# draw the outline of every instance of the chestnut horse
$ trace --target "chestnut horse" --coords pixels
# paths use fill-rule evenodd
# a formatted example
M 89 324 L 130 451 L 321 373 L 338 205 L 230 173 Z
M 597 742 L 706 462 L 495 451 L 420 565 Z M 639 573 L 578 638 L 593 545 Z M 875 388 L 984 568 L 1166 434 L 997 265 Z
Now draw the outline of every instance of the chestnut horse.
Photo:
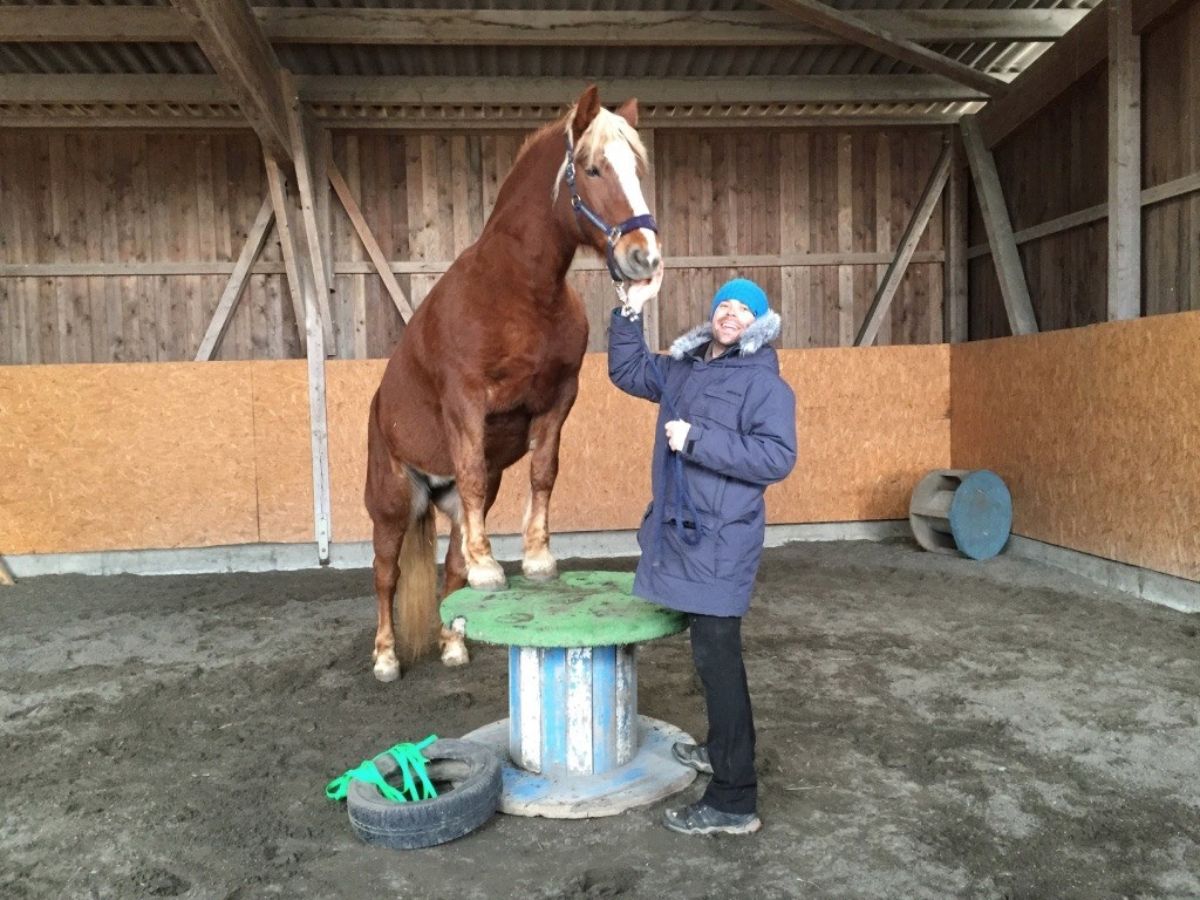
M 637 100 L 629 100 L 614 114 L 601 107 L 595 86 L 588 88 L 565 117 L 533 134 L 522 147 L 477 241 L 453 262 L 414 314 L 388 364 L 370 408 L 365 503 L 372 520 L 378 617 L 373 657 L 375 677 L 384 682 L 399 677 L 401 657 L 407 665 L 432 647 L 438 603 L 432 583 L 426 590 L 405 589 L 414 567 L 401 564 L 424 554 L 432 569 L 432 517 L 440 508 L 452 522 L 441 597 L 465 585 L 494 590 L 507 583 L 485 532 L 485 517 L 498 492 L 503 471 L 530 451 L 531 490 L 523 524 L 523 573 L 531 579 L 553 579 L 558 572 L 549 548 L 548 505 L 557 474 L 560 432 L 575 399 L 588 328 L 584 305 L 564 280 L 578 246 L 604 253 L 617 289 L 652 294 L 663 271 L 654 225 L 637 177 L 647 161 L 636 132 Z M 442 660 L 449 666 L 469 661 L 461 634 L 441 628 Z M 400 657 L 392 605 L 400 584 Z

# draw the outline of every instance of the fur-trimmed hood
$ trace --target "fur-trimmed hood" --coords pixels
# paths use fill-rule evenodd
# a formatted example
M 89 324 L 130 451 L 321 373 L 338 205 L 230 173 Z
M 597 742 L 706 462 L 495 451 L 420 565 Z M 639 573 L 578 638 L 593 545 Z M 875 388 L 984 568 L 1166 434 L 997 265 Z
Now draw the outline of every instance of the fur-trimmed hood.
M 768 309 L 767 313 L 757 318 L 742 335 L 738 345 L 740 355 L 747 356 L 754 354 L 779 335 L 781 326 L 780 316 L 773 310 Z M 673 342 L 670 348 L 670 355 L 678 360 L 712 340 L 712 322 L 705 322 L 682 335 Z

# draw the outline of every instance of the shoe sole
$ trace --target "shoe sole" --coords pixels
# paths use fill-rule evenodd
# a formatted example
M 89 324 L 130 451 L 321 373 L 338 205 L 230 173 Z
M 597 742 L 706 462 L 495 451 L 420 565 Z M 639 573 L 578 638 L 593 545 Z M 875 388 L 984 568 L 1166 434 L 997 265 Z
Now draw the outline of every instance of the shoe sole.
M 677 833 L 688 835 L 705 835 L 720 834 L 741 835 L 754 833 L 761 829 L 762 825 L 761 819 L 756 818 L 751 822 L 741 826 L 712 826 L 701 828 L 689 828 L 678 826 L 668 820 L 664 820 L 664 825 L 667 829 Z

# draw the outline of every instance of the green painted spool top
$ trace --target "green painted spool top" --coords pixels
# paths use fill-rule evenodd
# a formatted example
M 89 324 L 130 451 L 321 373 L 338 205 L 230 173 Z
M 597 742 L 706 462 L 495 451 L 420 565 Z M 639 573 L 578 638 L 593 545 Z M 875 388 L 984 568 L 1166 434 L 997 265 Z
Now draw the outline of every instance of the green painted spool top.
M 441 621 L 448 626 L 458 617 L 465 618 L 467 638 L 494 644 L 536 647 L 582 647 L 633 644 L 678 633 L 686 627 L 686 615 L 633 596 L 633 573 L 588 571 L 563 573 L 558 579 L 538 583 L 521 577 L 510 578 L 508 589 L 488 592 L 464 587 L 445 598 L 440 607 Z

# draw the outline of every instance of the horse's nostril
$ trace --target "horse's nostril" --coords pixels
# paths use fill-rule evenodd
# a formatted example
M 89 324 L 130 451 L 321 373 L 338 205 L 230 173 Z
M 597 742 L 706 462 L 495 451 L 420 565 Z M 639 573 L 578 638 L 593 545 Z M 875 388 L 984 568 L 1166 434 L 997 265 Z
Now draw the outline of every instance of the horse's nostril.
M 642 247 L 636 247 L 632 250 L 631 255 L 632 261 L 638 266 L 643 268 L 648 266 L 649 260 L 647 252 Z

